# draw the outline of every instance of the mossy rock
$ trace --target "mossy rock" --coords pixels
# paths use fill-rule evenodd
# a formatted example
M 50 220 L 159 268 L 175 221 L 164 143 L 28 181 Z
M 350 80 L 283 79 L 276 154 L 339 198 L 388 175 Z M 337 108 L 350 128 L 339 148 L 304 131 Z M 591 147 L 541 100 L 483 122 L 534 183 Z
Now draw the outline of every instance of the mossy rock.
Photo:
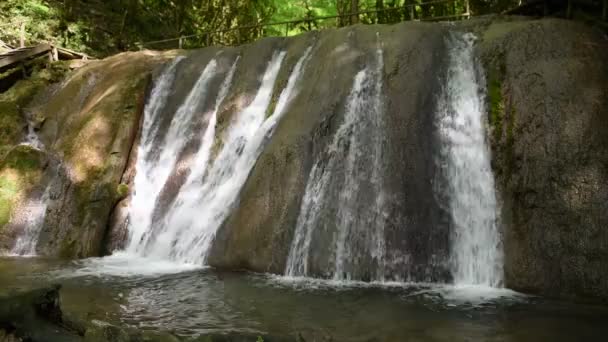
M 15 102 L 5 101 L 0 100 L 0 158 L 2 158 L 14 145 L 18 143 L 21 138 L 22 132 L 25 125 L 25 122 L 20 114 L 19 108 Z
M 59 82 L 69 70 L 67 64 L 63 63 L 53 63 L 49 67 L 42 69 L 36 69 L 29 78 L 21 80 L 16 83 L 10 88 L 0 95 L 0 160 L 15 145 L 19 143 L 25 130 L 26 122 L 23 113 L 23 109 L 31 103 L 35 96 L 52 83 Z M 35 125 L 40 126 L 45 120 L 44 115 L 38 113 L 35 118 Z
M 19 190 L 19 182 L 18 178 L 9 174 L 0 174 L 0 227 L 2 227 L 8 223 L 10 219 L 11 214 L 13 207 L 13 200 L 17 197 Z
M 125 198 L 128 195 L 129 191 L 129 186 L 126 184 L 122 183 L 118 185 L 116 189 L 116 193 L 118 200 Z
M 0 163 L 0 228 L 7 224 L 10 220 L 11 214 L 14 207 L 26 193 L 40 181 L 45 159 L 44 153 L 29 146 L 23 145 L 18 145 L 10 151 Z
M 489 121 L 493 131 L 494 140 L 498 141 L 502 135 L 504 116 L 505 118 L 505 105 L 503 95 L 503 83 L 506 71 L 502 55 L 499 62 L 492 65 L 488 68 L 487 77 L 487 92 L 489 111 Z
M 128 334 L 122 329 L 108 323 L 96 320 L 92 320 L 90 327 L 86 331 L 84 338 L 84 342 L 129 342 L 130 338 Z
M 4 168 L 5 167 L 12 168 L 18 170 L 22 172 L 26 172 L 40 169 L 44 162 L 44 153 L 30 146 L 26 145 L 18 145 L 10 151 L 0 165 Z

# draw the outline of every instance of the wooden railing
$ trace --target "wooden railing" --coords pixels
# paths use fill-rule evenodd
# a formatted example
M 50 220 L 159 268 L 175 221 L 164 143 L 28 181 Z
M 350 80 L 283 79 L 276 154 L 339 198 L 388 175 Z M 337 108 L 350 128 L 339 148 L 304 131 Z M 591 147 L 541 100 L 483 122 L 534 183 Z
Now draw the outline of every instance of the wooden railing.
M 375 14 L 394 11 L 402 11 L 402 13 L 409 13 L 409 17 L 402 21 L 438 21 L 462 19 L 466 19 L 470 18 L 469 0 L 465 0 L 464 7 L 460 13 L 454 13 L 450 15 L 436 16 L 432 16 L 424 18 L 417 17 L 417 12 L 424 13 L 423 8 L 452 3 L 455 10 L 457 3 L 463 3 L 459 0 L 434 0 L 416 4 L 409 4 L 398 7 L 391 7 L 382 9 L 364 10 L 356 12 L 326 16 L 314 17 L 308 17 L 300 19 L 285 21 L 238 26 L 231 28 L 215 30 L 172 38 L 138 43 L 137 46 L 141 49 L 150 47 L 173 48 L 183 48 L 187 40 L 199 39 L 198 44 L 190 44 L 189 47 L 195 47 L 210 46 L 215 44 L 224 45 L 231 45 L 230 42 L 226 42 L 223 38 L 225 34 L 233 32 L 237 35 L 235 44 L 250 42 L 250 40 L 242 42 L 241 37 L 242 32 L 261 30 L 271 27 L 284 26 L 284 30 L 278 29 L 282 36 L 288 36 L 291 29 L 297 25 L 305 24 L 311 27 L 313 23 L 317 28 L 319 23 L 327 20 L 344 19 L 348 19 L 354 16 L 358 17 L 365 14 Z M 175 42 L 176 46 L 166 44 Z

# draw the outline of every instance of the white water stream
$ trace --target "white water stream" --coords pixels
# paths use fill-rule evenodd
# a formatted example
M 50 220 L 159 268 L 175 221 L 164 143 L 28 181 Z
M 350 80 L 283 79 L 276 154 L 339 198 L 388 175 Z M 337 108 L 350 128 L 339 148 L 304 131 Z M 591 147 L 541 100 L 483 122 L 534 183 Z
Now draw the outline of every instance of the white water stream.
M 328 159 L 318 158 L 310 172 L 285 270 L 286 276 L 311 276 L 309 263 L 314 233 L 327 218 L 322 213 L 332 206 L 337 204 L 336 221 L 337 236 L 335 244 L 333 280 L 350 280 L 356 268 L 356 259 L 362 254 L 368 253 L 377 265 L 375 280 L 384 280 L 385 247 L 384 232 L 384 195 L 381 182 L 381 143 L 383 135 L 383 106 L 381 97 L 383 74 L 383 53 L 380 47 L 376 50 L 376 59 L 373 67 L 364 69 L 355 76 L 352 89 L 348 97 L 343 121 L 327 150 Z M 337 199 L 331 196 L 332 188 L 340 178 L 342 182 Z M 365 240 L 365 250 L 359 250 L 354 240 Z M 364 196 L 373 196 L 372 205 L 363 202 Z M 373 151 L 365 150 L 371 146 Z
M 438 109 L 440 135 L 443 145 L 441 157 L 448 185 L 449 210 L 454 224 L 451 245 L 454 283 L 458 285 L 478 285 L 496 287 L 502 286 L 503 272 L 503 260 L 501 239 L 498 229 L 497 204 L 494 180 L 490 163 L 490 151 L 486 140 L 484 120 L 486 111 L 480 87 L 484 82 L 476 71 L 474 53 L 475 36 L 471 34 L 458 35 L 454 33 L 450 38 L 451 50 L 447 80 L 443 96 L 440 101 Z
M 46 215 L 46 210 L 48 206 L 50 198 L 50 184 L 42 193 L 40 196 L 36 196 L 27 200 L 25 204 L 20 208 L 20 212 L 16 214 L 16 219 L 12 224 L 23 227 L 11 251 L 11 255 L 26 256 L 36 256 L 36 248 L 41 230 L 43 226 Z
M 234 114 L 226 130 L 222 132 L 216 132 L 217 117 L 222 103 L 229 92 L 238 61 L 234 62 L 222 84 L 200 146 L 191 163 L 189 176 L 160 222 L 152 222 L 154 206 L 169 175 L 175 166 L 176 156 L 190 138 L 182 133 L 190 122 L 192 109 L 203 99 L 208 87 L 207 83 L 215 74 L 215 61 L 210 62 L 169 128 L 170 132 L 174 130 L 176 134 L 167 134 L 159 161 L 148 161 L 145 153 L 152 150 L 152 138 L 144 138 L 155 133 L 154 123 L 173 81 L 173 70 L 169 67 L 154 89 L 158 94 L 157 98 L 147 107 L 143 135 L 144 139 L 138 156 L 135 194 L 130 207 L 131 223 L 131 238 L 126 252 L 159 260 L 170 260 L 182 263 L 205 264 L 208 251 L 217 230 L 229 213 L 257 158 L 264 143 L 285 111 L 295 92 L 295 87 L 311 51 L 310 47 L 296 64 L 272 114 L 266 119 L 266 114 L 281 66 L 286 52 L 276 52 L 266 68 L 259 90 L 252 102 L 240 112 Z M 222 144 L 216 156 L 212 160 L 212 150 L 217 143 L 218 134 L 222 135 Z M 142 198 L 135 197 L 140 190 Z

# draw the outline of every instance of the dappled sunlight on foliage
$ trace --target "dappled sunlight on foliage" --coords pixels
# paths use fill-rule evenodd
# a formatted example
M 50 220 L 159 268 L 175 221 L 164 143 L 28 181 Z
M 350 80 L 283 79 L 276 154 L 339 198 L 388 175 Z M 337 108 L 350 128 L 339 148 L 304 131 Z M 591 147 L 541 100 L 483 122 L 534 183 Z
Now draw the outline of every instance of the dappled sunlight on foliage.
M 423 20 L 436 18 L 457 19 L 469 13 L 476 15 L 499 12 L 517 5 L 516 0 L 448 0 L 444 1 L 406 0 L 235 0 L 174 1 L 170 0 L 109 0 L 105 1 L 63 0 L 5 0 L 0 3 L 0 41 L 13 47 L 19 45 L 22 22 L 24 23 L 26 46 L 44 41 L 53 43 L 100 57 L 121 51 L 145 48 L 155 49 L 192 48 L 213 45 L 236 45 L 251 42 L 261 37 L 293 35 L 308 31 L 357 24 L 388 24 L 408 20 Z M 356 17 L 350 14 L 360 12 Z

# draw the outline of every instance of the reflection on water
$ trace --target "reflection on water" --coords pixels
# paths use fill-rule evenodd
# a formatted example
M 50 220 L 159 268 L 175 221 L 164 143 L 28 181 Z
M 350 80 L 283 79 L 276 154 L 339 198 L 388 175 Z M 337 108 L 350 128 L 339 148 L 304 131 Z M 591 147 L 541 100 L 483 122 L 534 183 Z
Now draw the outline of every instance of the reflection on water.
M 112 260 L 114 275 L 93 271 L 97 259 L 81 262 L 48 261 L 36 258 L 0 258 L 0 293 L 8 288 L 37 286 L 53 282 L 62 282 L 62 305 L 66 315 L 84 321 L 99 319 L 113 323 L 154 330 L 167 330 L 184 337 L 214 332 L 268 333 L 275 336 L 294 337 L 299 333 L 308 340 L 363 341 L 547 341 L 601 340 L 608 332 L 608 308 L 577 305 L 518 295 L 508 291 L 495 292 L 476 288 L 454 288 L 425 285 L 342 283 L 305 279 L 293 279 L 264 275 L 219 272 L 208 269 L 191 269 L 179 273 L 159 275 L 152 272 L 137 276 L 118 272 L 120 261 Z

